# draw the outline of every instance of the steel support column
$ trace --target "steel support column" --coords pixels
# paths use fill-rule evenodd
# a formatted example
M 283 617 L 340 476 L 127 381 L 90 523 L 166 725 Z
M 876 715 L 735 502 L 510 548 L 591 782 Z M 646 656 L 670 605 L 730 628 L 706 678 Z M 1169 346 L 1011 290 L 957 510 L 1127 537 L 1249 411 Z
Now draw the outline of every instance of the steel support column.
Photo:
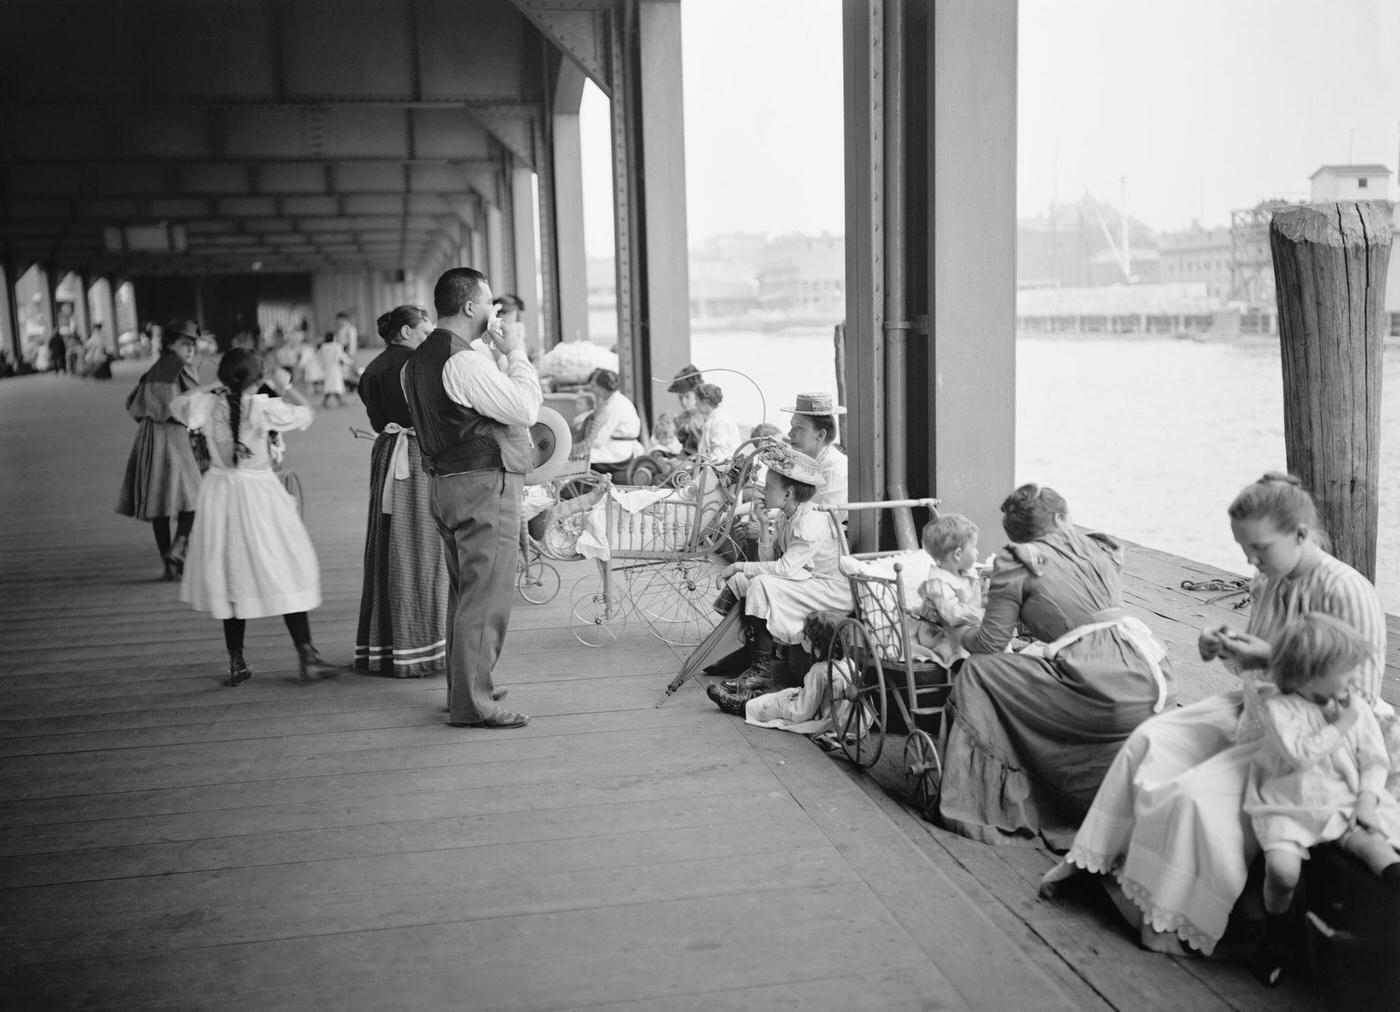
M 612 78 L 612 115 L 619 349 L 624 385 L 647 418 L 665 390 L 666 382 L 652 383 L 652 377 L 668 377 L 690 360 L 688 265 L 684 185 L 683 94 L 681 75 L 680 9 L 678 0 L 629 0 L 609 19 Z
M 884 182 L 883 79 L 883 0 L 845 0 L 843 20 L 845 143 L 846 243 L 846 385 L 849 414 L 844 440 L 850 461 L 850 496 L 855 501 L 882 499 L 885 488 L 884 398 L 885 394 L 884 299 L 885 275 L 883 221 Z M 874 548 L 878 533 L 874 514 L 858 513 L 851 517 L 851 537 L 862 550 Z
M 929 44 L 930 85 L 927 164 L 932 167 L 929 270 L 933 351 L 927 390 L 933 406 L 929 447 L 933 492 L 952 508 L 969 515 L 992 539 L 1000 529 L 999 504 L 1014 482 L 1015 418 L 1015 311 L 1017 0 L 942 0 L 933 6 Z
M 504 251 L 503 227 L 503 217 L 501 208 L 493 203 L 488 203 L 485 209 L 486 226 L 485 231 L 485 267 L 477 266 L 491 280 L 493 292 L 500 290 L 509 290 L 502 287 L 502 281 L 497 279 L 497 275 L 504 279 L 508 277 Z
M 512 170 L 511 183 L 513 216 L 515 292 L 524 300 L 526 308 L 523 317 L 527 334 L 534 340 L 539 340 L 542 333 L 542 308 L 540 304 L 538 280 L 540 271 L 536 248 L 538 225 L 535 213 L 534 188 L 535 173 L 528 168 L 517 167 Z
M 638 7 L 639 87 L 636 94 L 639 102 L 643 181 L 642 197 L 646 290 L 646 377 L 655 377 L 649 385 L 639 382 L 633 389 L 646 398 L 647 409 L 665 400 L 669 378 L 691 361 L 689 287 L 681 29 L 681 6 L 679 0 L 640 0 Z
M 551 147 L 553 175 L 553 240 L 559 321 L 559 340 L 586 340 L 589 335 L 587 300 L 588 287 L 583 206 L 582 162 L 579 111 L 585 80 L 584 74 L 572 61 L 562 60 L 554 94 Z M 541 188 L 541 206 L 545 207 L 545 193 Z M 544 236 L 549 236 L 549 230 L 541 230 Z
M 17 368 L 24 360 L 21 327 L 15 288 L 16 279 L 13 261 L 7 258 L 0 261 L 0 282 L 4 285 L 5 297 L 0 306 L 9 353 Z

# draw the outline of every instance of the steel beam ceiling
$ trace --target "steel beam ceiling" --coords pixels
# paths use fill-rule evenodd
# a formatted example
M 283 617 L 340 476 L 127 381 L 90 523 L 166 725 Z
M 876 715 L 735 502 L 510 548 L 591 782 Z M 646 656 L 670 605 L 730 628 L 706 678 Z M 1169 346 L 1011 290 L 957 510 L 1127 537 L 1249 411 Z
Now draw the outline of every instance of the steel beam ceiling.
M 41 260 L 63 270 L 186 273 L 261 270 L 412 269 L 461 238 L 461 225 L 484 230 L 487 207 L 504 207 L 514 167 L 538 167 L 547 130 L 546 67 L 557 40 L 539 24 L 555 26 L 578 13 L 596 21 L 609 4 L 555 2 L 529 12 L 509 0 L 122 0 L 9 0 L 0 6 L 0 255 L 20 265 Z M 184 248 L 154 253 L 113 244 L 129 228 L 180 226 Z M 571 45 L 588 47 L 585 36 L 565 31 Z

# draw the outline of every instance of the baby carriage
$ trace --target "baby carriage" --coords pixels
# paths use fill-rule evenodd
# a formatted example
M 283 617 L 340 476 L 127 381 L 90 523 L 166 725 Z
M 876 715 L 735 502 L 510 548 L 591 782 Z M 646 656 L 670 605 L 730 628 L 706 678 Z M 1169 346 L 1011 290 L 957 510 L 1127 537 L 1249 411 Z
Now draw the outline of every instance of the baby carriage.
M 852 553 L 843 526 L 832 517 L 842 543 L 844 572 L 850 581 L 854 606 L 853 614 L 840 618 L 831 630 L 827 653 L 828 687 L 832 699 L 843 698 L 859 705 L 843 707 L 829 738 L 833 747 L 860 768 L 871 768 L 880 757 L 887 731 L 905 732 L 903 768 L 912 803 L 926 815 L 933 809 L 941 779 L 941 761 L 936 747 L 943 711 L 952 683 L 950 671 L 937 660 L 925 659 L 915 645 L 912 611 L 932 560 L 924 551 Z M 926 498 L 883 502 L 851 503 L 841 507 L 818 507 L 829 513 L 871 511 L 920 506 L 936 517 L 939 500 Z
M 719 570 L 740 556 L 735 526 L 753 490 L 757 451 L 767 440 L 752 440 L 740 446 L 731 462 L 721 465 L 695 457 L 662 487 L 609 486 L 589 511 L 552 519 L 535 544 L 542 558 L 561 561 L 594 560 L 598 571 L 577 581 L 571 597 L 571 629 L 581 643 L 600 647 L 615 640 L 634 614 L 652 635 L 676 649 L 691 649 L 705 637 L 720 617 L 712 608 Z M 555 488 L 595 494 L 606 480 L 589 473 L 554 481 Z

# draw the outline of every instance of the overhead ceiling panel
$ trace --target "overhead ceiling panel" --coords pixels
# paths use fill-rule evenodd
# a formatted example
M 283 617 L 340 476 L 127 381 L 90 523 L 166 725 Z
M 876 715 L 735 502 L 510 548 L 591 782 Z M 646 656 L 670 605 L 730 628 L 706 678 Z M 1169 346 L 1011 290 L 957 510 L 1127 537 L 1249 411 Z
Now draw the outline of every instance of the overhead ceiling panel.
M 460 220 L 479 224 L 483 192 L 497 200 L 511 150 L 519 157 L 544 112 L 544 44 L 538 30 L 510 0 L 0 0 L 0 250 L 17 259 L 40 257 L 66 270 L 249 270 L 251 261 L 296 257 L 303 267 L 373 263 L 387 270 L 415 263 L 423 251 L 445 243 L 443 220 L 457 241 Z M 127 239 L 149 228 L 182 230 L 188 250 L 134 250 Z M 121 238 L 108 248 L 104 229 Z
M 381 0 L 303 0 L 294 4 L 283 4 L 279 12 L 283 50 L 285 92 L 287 97 L 375 97 L 413 99 L 412 4 L 386 3 Z

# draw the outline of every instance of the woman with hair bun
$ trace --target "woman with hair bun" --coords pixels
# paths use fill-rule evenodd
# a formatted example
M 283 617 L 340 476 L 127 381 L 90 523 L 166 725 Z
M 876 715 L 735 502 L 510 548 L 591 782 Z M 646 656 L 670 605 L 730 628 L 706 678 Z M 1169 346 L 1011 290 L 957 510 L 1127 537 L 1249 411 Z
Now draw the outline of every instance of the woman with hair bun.
M 362 372 L 358 391 L 377 437 L 372 450 L 363 586 L 354 662 L 357 669 L 395 677 L 419 677 L 446 671 L 445 619 L 449 583 L 442 555 L 442 541 L 431 515 L 429 477 L 421 467 L 417 440 L 400 379 L 404 367 L 434 326 L 426 309 L 404 304 L 378 317 L 377 330 L 387 346 Z
M 338 668 L 323 661 L 312 643 L 307 612 L 321 604 L 318 561 L 294 499 L 271 469 L 268 432 L 306 429 L 314 415 L 292 383 L 288 371 L 280 368 L 269 379 L 276 397 L 256 392 L 263 379 L 262 363 L 256 352 L 234 348 L 222 356 L 217 373 L 221 388 L 182 395 L 171 403 L 171 414 L 190 428 L 204 431 L 211 465 L 201 485 L 180 594 L 183 601 L 222 620 L 229 661 L 228 686 L 238 686 L 253 675 L 243 656 L 246 619 L 281 615 L 294 642 L 301 679 L 309 681 L 338 674 Z
M 722 463 L 730 459 L 743 439 L 737 423 L 721 406 L 725 395 L 718 385 L 703 382 L 695 389 L 696 409 L 704 421 L 697 452 L 715 463 Z
M 1242 809 L 1249 766 L 1258 747 L 1256 685 L 1285 629 L 1300 616 L 1313 611 L 1335 618 L 1360 634 L 1371 650 L 1354 675 L 1354 688 L 1375 711 L 1388 735 L 1394 769 L 1394 712 L 1379 698 L 1385 653 L 1385 616 L 1374 586 L 1356 570 L 1326 552 L 1313 499 L 1292 475 L 1269 473 L 1243 489 L 1228 508 L 1233 537 L 1257 572 L 1250 588 L 1252 608 L 1245 633 L 1223 626 L 1202 630 L 1198 644 L 1203 660 L 1220 659 L 1243 678 L 1243 686 L 1151 719 L 1133 733 L 1112 765 L 1064 861 L 1042 879 L 1041 895 L 1052 896 L 1059 882 L 1082 870 L 1102 874 L 1119 907 L 1139 922 L 1142 945 L 1157 951 L 1180 953 L 1183 942 L 1209 955 L 1224 932 L 1233 906 L 1245 887 L 1248 866 L 1260 849 Z
M 1056 849 L 1067 847 L 1122 743 L 1140 723 L 1174 703 L 1175 691 L 1165 650 L 1143 623 L 1123 612 L 1121 589 L 1122 548 L 1106 535 L 1079 532 L 1070 524 L 1066 500 L 1051 488 L 1030 484 L 1019 487 L 1002 503 L 1003 528 L 1010 541 L 996 556 L 982 624 L 948 631 L 950 645 L 967 650 L 945 710 L 940 822 L 957 833 L 987 843 L 1027 842 L 1039 836 Z M 1018 653 L 1005 652 L 1018 626 L 1045 645 Z

